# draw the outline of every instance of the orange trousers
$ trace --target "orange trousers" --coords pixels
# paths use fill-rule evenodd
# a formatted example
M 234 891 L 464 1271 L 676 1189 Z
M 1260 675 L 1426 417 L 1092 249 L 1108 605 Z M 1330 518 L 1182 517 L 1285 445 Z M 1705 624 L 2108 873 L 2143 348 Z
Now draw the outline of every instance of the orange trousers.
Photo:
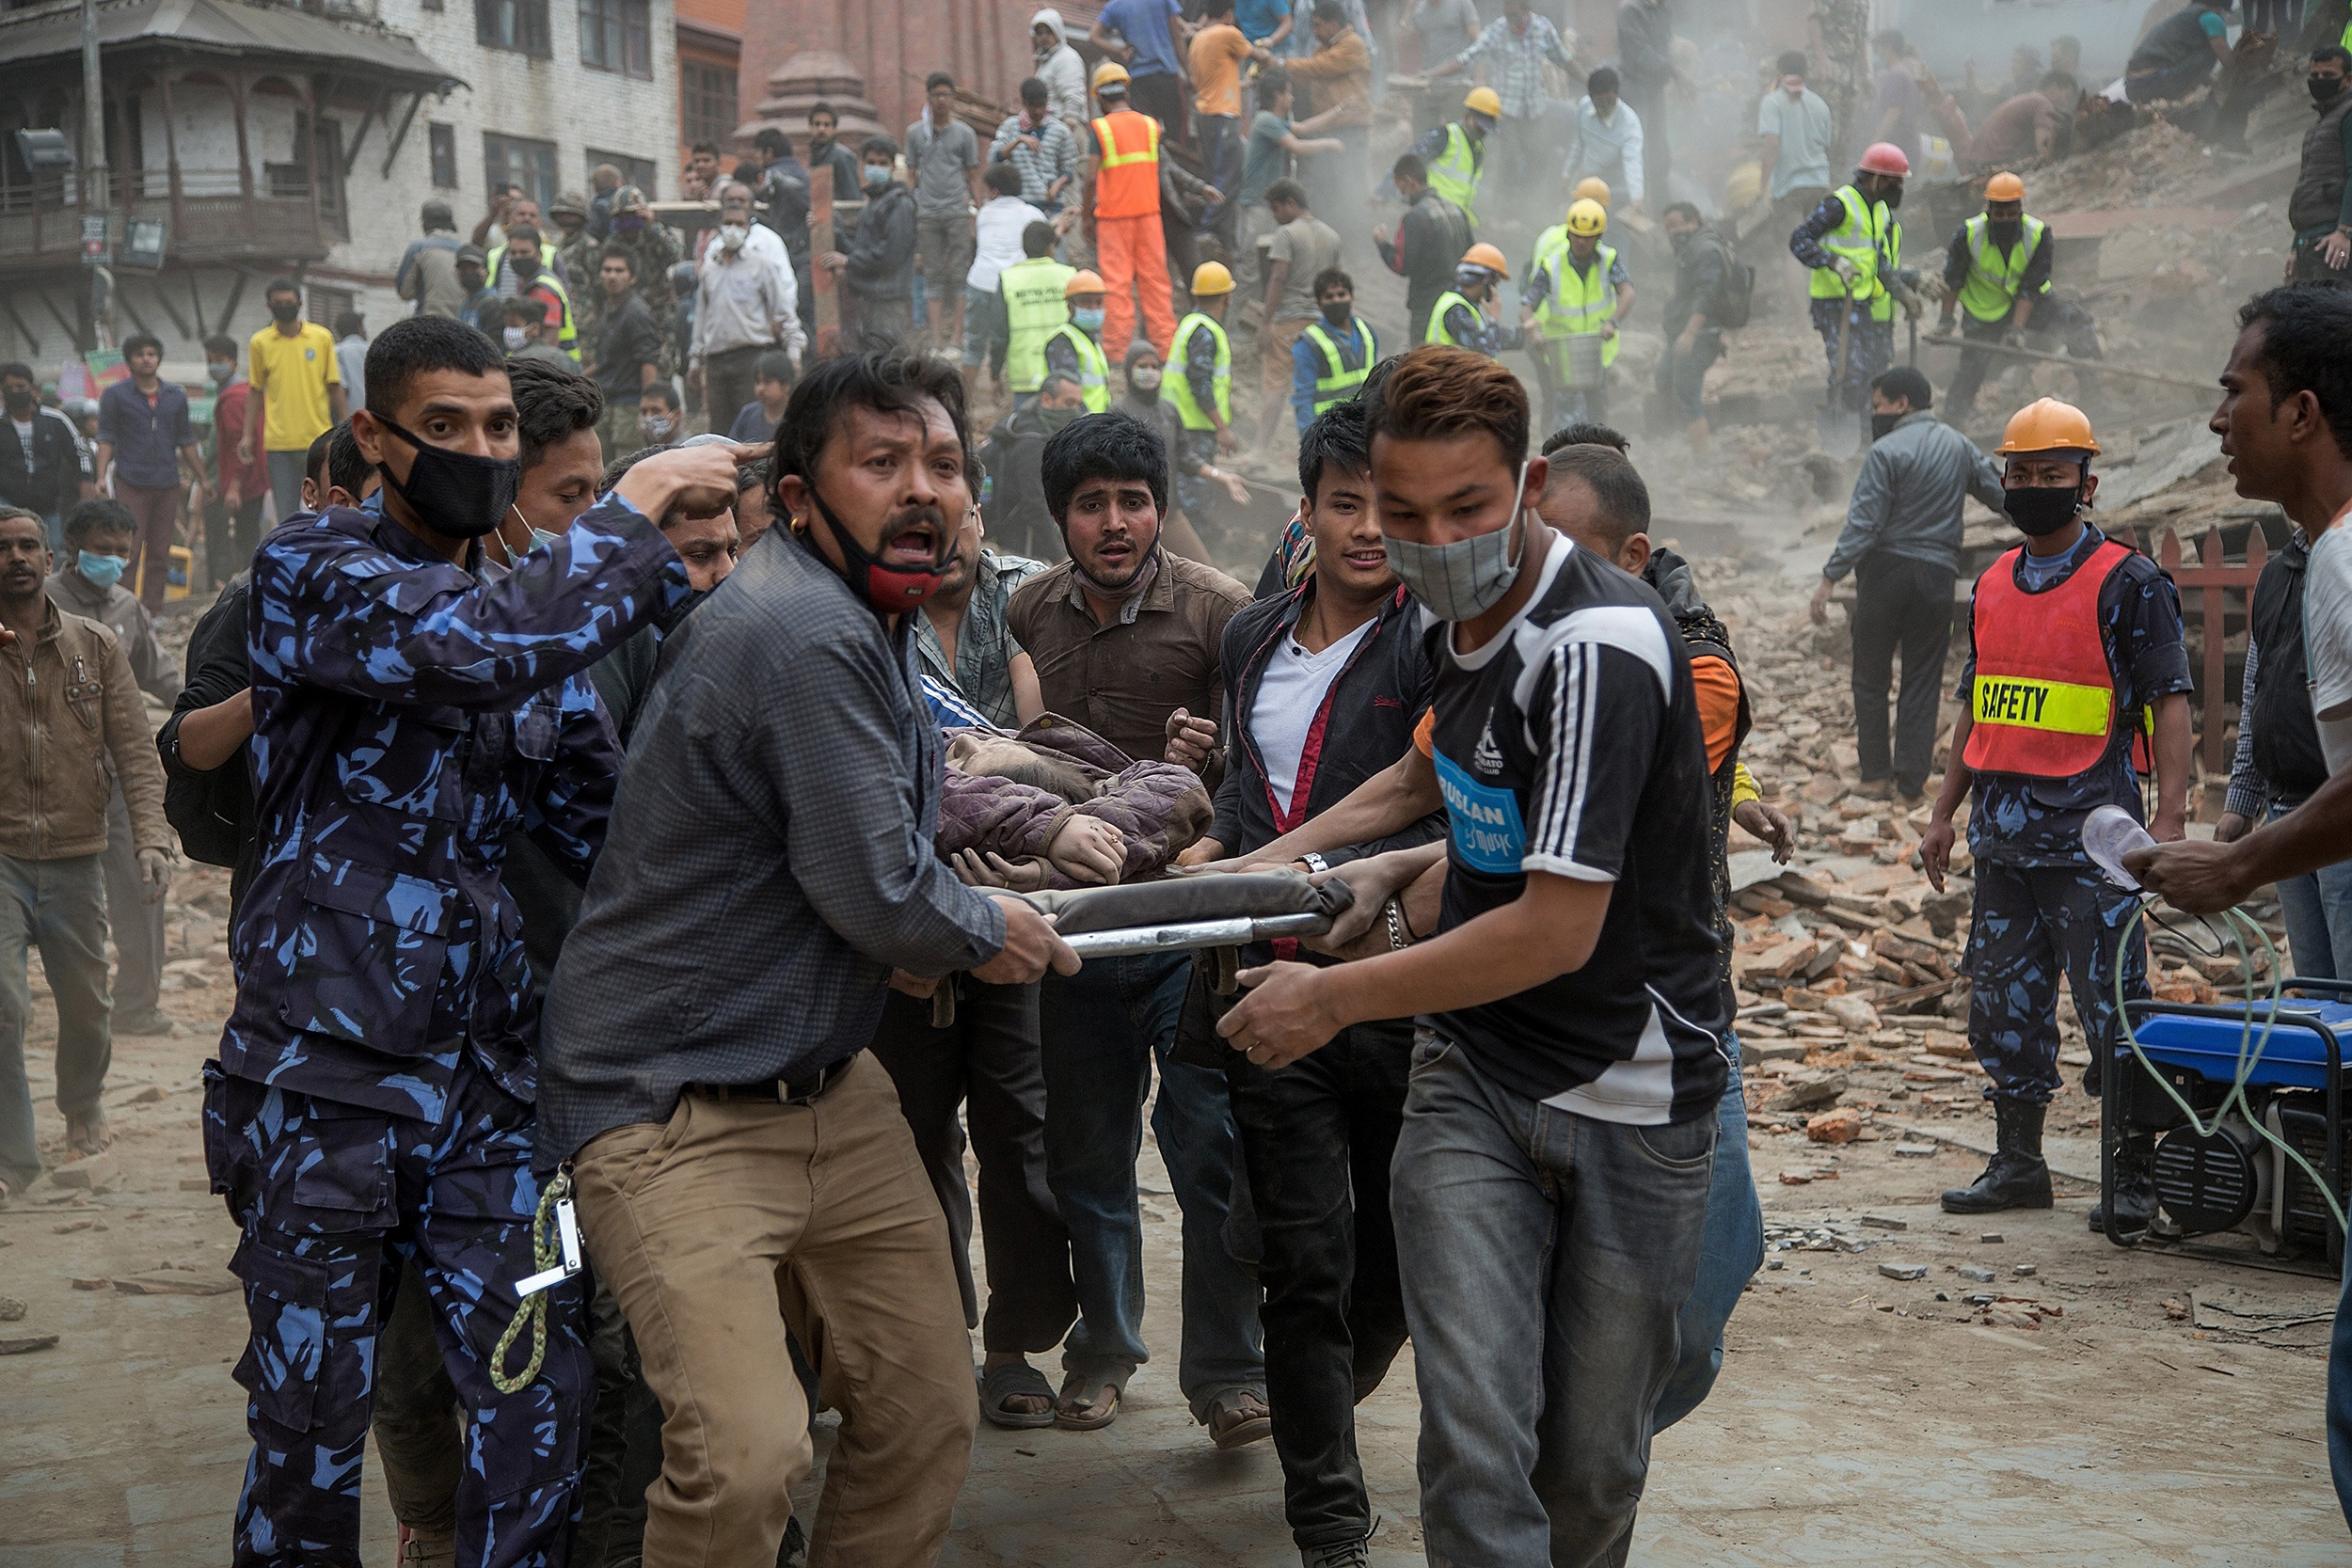
M 1134 335 L 1136 321 L 1130 298 L 1130 284 L 1140 297 L 1143 324 L 1155 353 L 1166 357 L 1175 330 L 1161 216 L 1152 214 L 1096 219 L 1097 265 L 1105 284 L 1104 322 L 1100 341 L 1112 363 L 1122 363 Z

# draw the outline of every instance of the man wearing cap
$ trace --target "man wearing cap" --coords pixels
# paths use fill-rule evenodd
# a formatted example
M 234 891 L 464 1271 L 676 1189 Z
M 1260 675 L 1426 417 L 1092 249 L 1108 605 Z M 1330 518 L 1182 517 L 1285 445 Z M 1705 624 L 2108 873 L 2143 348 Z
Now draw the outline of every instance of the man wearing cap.
M 1811 322 L 1821 336 L 1830 369 L 1829 405 L 1850 412 L 1859 426 L 1871 380 L 1893 361 L 1893 310 L 1899 296 L 1906 311 L 1915 319 L 1919 302 L 1900 275 L 1901 225 L 1891 215 L 1900 205 L 1910 165 L 1906 153 L 1890 143 L 1881 142 L 1867 148 L 1852 181 L 1825 198 L 1790 235 L 1789 252 L 1810 270 Z
M 1046 374 L 1073 378 L 1082 389 L 1083 408 L 1091 414 L 1109 411 L 1108 359 L 1094 334 L 1101 332 L 1105 315 L 1104 285 L 1101 277 L 1089 268 L 1073 273 L 1063 284 L 1068 319 L 1048 332 L 1041 350 Z
M 1942 1195 L 1946 1212 L 1977 1213 L 2053 1206 L 2042 1144 L 2044 1109 L 2059 1085 L 2057 983 L 2063 973 L 2092 1054 L 2083 1087 L 2093 1096 L 2118 1040 L 2118 939 L 2137 899 L 2107 880 L 2082 848 L 2082 827 L 2093 809 L 2110 804 L 2141 818 L 2140 752 L 2153 736 L 2156 807 L 2147 828 L 2159 842 L 2184 837 L 2190 747 L 2188 672 L 2176 590 L 2153 561 L 2105 536 L 2084 515 L 2099 484 L 2090 464 L 2099 449 L 2089 420 L 2074 406 L 2044 397 L 2011 417 L 2001 446 L 2005 511 L 2025 538 L 1979 577 L 1971 604 L 1970 648 L 1947 770 L 1919 854 L 1932 885 L 1942 890 L 1954 840 L 1953 815 L 1973 789 L 1968 844 L 1974 859 L 1975 898 L 1967 954 L 1970 1045 L 1990 1079 L 1997 1148 L 1977 1182 Z M 2154 1210 L 2152 1147 L 2127 1147 L 2117 1154 L 2115 1221 L 2126 1235 L 2146 1229 Z M 2144 944 L 2137 939 L 2121 957 L 2122 995 L 2147 997 Z
M 1996 341 L 2022 348 L 2029 332 L 2061 335 L 2071 356 L 2094 359 L 2102 356 L 2094 322 L 2084 307 L 2053 294 L 2051 277 L 2056 243 L 2045 223 L 2024 213 L 2025 184 L 2015 173 L 1996 172 L 1986 182 L 1984 212 L 1963 221 L 1947 245 L 1940 327 L 1948 335 L 1958 313 L 1961 335 L 1970 342 Z M 1988 353 L 1964 349 L 1947 393 L 1947 417 L 1954 424 L 1966 422 L 1992 356 Z M 2086 400 L 2096 395 L 2096 383 L 2089 372 L 2077 372 L 2078 388 Z
M 1089 127 L 1082 177 L 1087 230 L 1105 288 L 1104 341 L 1124 346 L 1135 333 L 1136 309 L 1130 296 L 1138 297 L 1146 337 L 1156 346 L 1171 342 L 1176 328 L 1167 271 L 1167 252 L 1160 214 L 1161 193 L 1159 164 L 1161 122 L 1128 106 L 1128 71 L 1115 60 L 1105 60 L 1094 71 L 1093 87 L 1103 112 Z
M 1423 133 L 1410 150 L 1421 162 L 1428 188 L 1458 210 L 1474 235 L 1477 219 L 1476 204 L 1485 172 L 1487 136 L 1493 133 L 1502 114 L 1502 102 L 1494 88 L 1482 87 L 1471 89 L 1463 102 L 1464 112 L 1459 119 Z
M 453 254 L 453 274 L 464 300 L 454 316 L 495 340 L 502 334 L 502 301 L 487 281 L 488 263 L 485 254 L 480 245 L 469 244 L 460 245 Z
M 602 294 L 596 281 L 603 245 L 589 233 L 587 224 L 587 198 L 575 192 L 561 194 L 548 209 L 548 216 L 557 231 L 555 237 L 562 273 L 574 295 L 578 330 L 592 343 L 601 329 L 600 309 Z
M 1176 328 L 1167 360 L 1168 371 L 1161 385 L 1161 398 L 1177 412 L 1184 435 L 1173 464 L 1180 505 L 1197 529 L 1203 530 L 1217 506 L 1208 485 L 1219 484 L 1237 506 L 1248 503 L 1248 488 L 1217 467 L 1216 457 L 1236 451 L 1240 444 L 1231 410 L 1232 358 L 1230 342 L 1223 324 L 1235 287 L 1231 273 L 1222 263 L 1207 261 L 1195 269 L 1190 287 L 1194 308 Z
M 1499 248 L 1483 241 L 1469 247 L 1456 269 L 1454 288 L 1439 297 L 1431 308 L 1424 342 L 1462 346 L 1494 357 L 1506 350 L 1522 346 L 1523 336 L 1518 326 L 1505 325 L 1499 319 L 1495 288 L 1498 281 L 1508 278 L 1507 263 Z
M 1522 332 L 1532 328 L 1539 341 L 1534 356 L 1548 372 L 1543 378 L 1544 429 L 1554 432 L 1574 420 L 1607 422 L 1606 379 L 1571 387 L 1568 380 L 1572 364 L 1568 340 L 1579 337 L 1600 338 L 1599 369 L 1603 377 L 1619 354 L 1618 324 L 1629 315 L 1636 294 L 1616 248 L 1603 242 L 1609 216 L 1602 202 L 1587 198 L 1573 201 L 1562 224 L 1544 231 L 1537 239 L 1520 302 Z
M 674 301 L 669 279 L 671 269 L 685 258 L 683 249 L 674 231 L 652 220 L 650 203 L 642 188 L 625 184 L 613 195 L 612 227 L 607 243 L 627 249 L 632 257 L 638 293 L 657 321 L 668 319 Z
M 466 304 L 467 291 L 460 289 L 455 274 L 455 258 L 460 247 L 452 206 L 445 200 L 437 198 L 423 203 L 421 214 L 422 236 L 408 245 L 396 272 L 395 288 L 399 297 L 414 302 L 414 314 L 457 318 Z

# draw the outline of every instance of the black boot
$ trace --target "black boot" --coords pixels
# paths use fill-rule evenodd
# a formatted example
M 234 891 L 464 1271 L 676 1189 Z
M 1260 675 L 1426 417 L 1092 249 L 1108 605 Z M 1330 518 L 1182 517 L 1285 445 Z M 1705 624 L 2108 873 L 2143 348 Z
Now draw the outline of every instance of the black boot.
M 2125 1240 L 2136 1241 L 2147 1231 L 2154 1217 L 2157 1205 L 2154 1179 L 2154 1143 L 2151 1137 L 2129 1138 L 2117 1149 L 2114 1158 L 2114 1187 L 2120 1231 Z M 2101 1235 L 2106 1233 L 2106 1205 L 2104 1201 L 2090 1212 L 2089 1229 Z
M 1983 1174 L 1971 1186 L 1945 1191 L 1941 1199 L 1943 1211 L 1953 1213 L 1984 1213 L 2014 1209 L 2050 1209 L 2054 1204 L 2049 1174 L 2042 1150 L 2045 1106 L 1997 1097 L 1994 1100 L 1996 1120 L 1996 1149 Z

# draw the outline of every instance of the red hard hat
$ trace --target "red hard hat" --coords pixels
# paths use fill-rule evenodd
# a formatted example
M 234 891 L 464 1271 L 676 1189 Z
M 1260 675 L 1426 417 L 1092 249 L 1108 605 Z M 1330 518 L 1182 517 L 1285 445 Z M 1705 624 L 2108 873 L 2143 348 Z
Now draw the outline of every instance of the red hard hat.
M 1908 156 L 1898 147 L 1889 142 L 1877 142 L 1869 146 L 1862 155 L 1858 166 L 1861 171 L 1906 178 L 1911 171 Z

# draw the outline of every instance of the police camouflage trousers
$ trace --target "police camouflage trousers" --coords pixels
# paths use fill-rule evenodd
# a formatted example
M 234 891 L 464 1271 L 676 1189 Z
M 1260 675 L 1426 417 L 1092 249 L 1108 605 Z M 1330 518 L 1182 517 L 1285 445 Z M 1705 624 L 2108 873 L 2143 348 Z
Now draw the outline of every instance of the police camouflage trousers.
M 557 1568 L 566 1560 L 577 1510 L 582 1433 L 594 1385 L 574 1280 L 552 1291 L 541 1374 L 516 1395 L 501 1394 L 490 1382 L 490 1355 L 516 1308 L 515 1283 L 535 1272 L 530 1229 L 540 1189 L 530 1168 L 533 1109 L 498 1087 L 469 1055 L 461 1058 L 437 1121 L 401 1117 L 224 1075 L 215 1062 L 206 1064 L 205 1135 L 208 1168 L 244 1233 L 230 1266 L 244 1282 L 252 1336 L 233 1375 L 249 1393 L 248 1423 L 255 1444 L 236 1514 L 234 1560 L 241 1565 L 360 1564 L 360 1467 L 371 1411 L 376 1343 L 405 1258 L 422 1279 L 459 1407 L 470 1413 L 456 1505 L 458 1563 Z M 517 1370 L 530 1351 L 527 1329 L 508 1358 Z
M 1979 860 L 1975 865 L 1976 894 L 1964 969 L 1971 982 L 1968 1039 L 1992 1083 L 1988 1094 L 2045 1105 L 2059 1087 L 2058 995 L 2059 976 L 2065 974 L 2080 1023 L 2094 1053 L 2116 1050 L 2122 1039 L 2115 1014 L 2115 966 L 2119 935 L 2134 910 L 2134 900 L 2091 866 L 2025 867 Z M 2132 998 L 2147 997 L 2145 940 L 2137 933 L 2125 957 L 2124 994 Z
M 1891 366 L 1894 353 L 1894 322 L 1872 320 L 1868 304 L 1836 298 L 1811 300 L 1811 323 L 1821 338 L 1828 366 L 1830 404 L 1859 413 L 1867 408 L 1870 380 Z M 1838 378 L 1840 317 L 1846 318 L 1845 331 L 1850 337 L 1843 379 Z

